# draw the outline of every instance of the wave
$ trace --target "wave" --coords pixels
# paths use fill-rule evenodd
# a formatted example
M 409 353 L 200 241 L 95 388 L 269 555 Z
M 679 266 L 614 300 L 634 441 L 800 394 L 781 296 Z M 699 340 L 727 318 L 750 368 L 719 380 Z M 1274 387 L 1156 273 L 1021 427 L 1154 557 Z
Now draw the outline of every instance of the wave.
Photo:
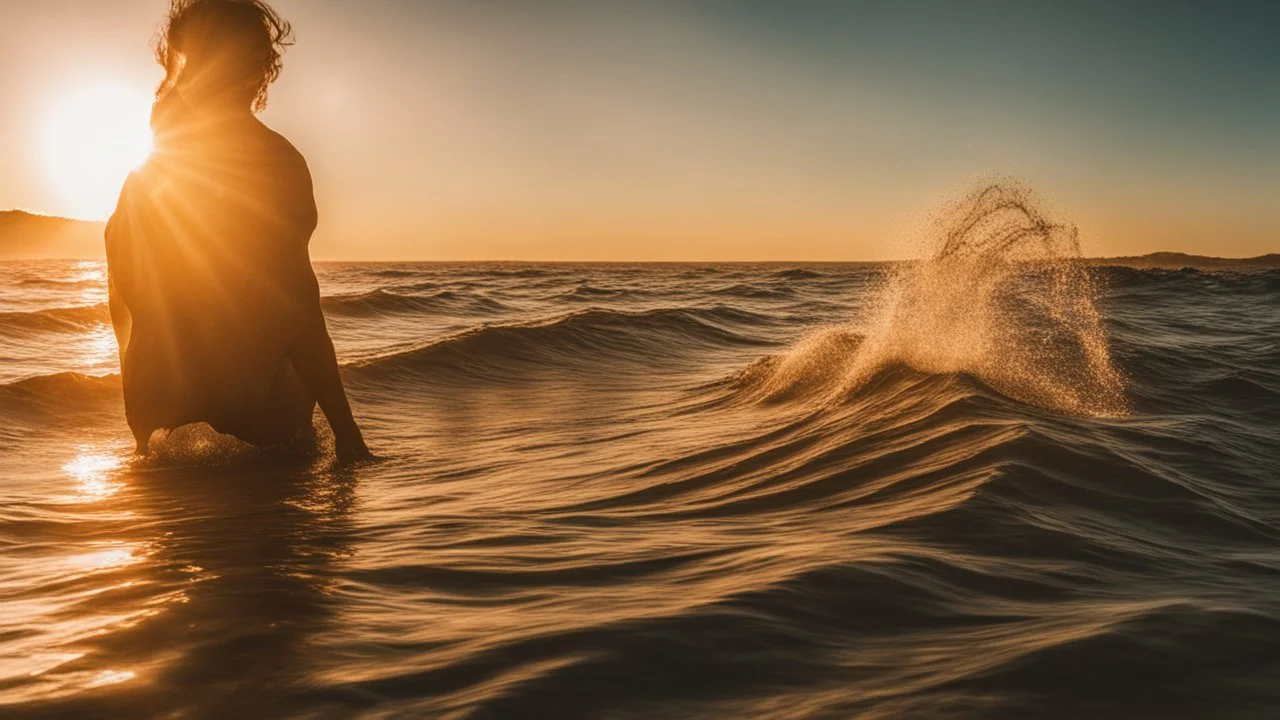
M 1093 273 L 1110 291 L 1125 292 L 1125 297 L 1143 294 L 1158 296 L 1164 292 L 1172 290 L 1182 293 L 1210 294 L 1223 291 L 1250 294 L 1274 294 L 1280 291 L 1280 270 L 1272 269 L 1239 270 L 1235 269 L 1207 270 L 1192 268 L 1175 269 L 1152 268 L 1136 268 L 1121 266 L 1094 266 Z
M 120 375 L 93 376 L 75 372 L 61 372 L 53 374 L 31 377 L 0 385 L 0 409 L 21 411 L 42 410 L 60 412 L 88 410 L 121 400 Z
M 585 282 L 580 282 L 573 289 L 557 294 L 554 298 L 560 301 L 579 303 L 592 303 L 606 298 L 621 299 L 619 298 L 635 299 L 640 296 L 650 294 L 630 289 L 608 288 L 601 287 Z
M 711 295 L 733 297 L 749 299 L 787 299 L 796 296 L 796 291 L 787 285 L 776 285 L 762 286 L 739 283 L 710 291 Z
M 826 273 L 804 268 L 790 268 L 778 271 L 772 274 L 774 277 L 783 279 L 794 280 L 812 279 L 826 277 Z
M 424 262 L 419 267 L 407 266 L 399 266 L 371 269 L 367 273 L 375 277 L 395 279 L 402 278 L 421 277 L 425 270 L 437 270 L 442 268 L 455 267 L 465 268 L 469 273 L 499 277 L 514 277 L 518 278 L 537 277 L 556 272 L 556 266 L 550 264 L 537 266 L 496 263 L 472 263 L 468 262 L 450 263 Z
M 415 268 L 395 267 L 390 268 L 384 268 L 373 270 L 369 273 L 375 277 L 396 279 L 400 278 L 417 277 L 421 275 L 421 270 Z
M 26 312 L 0 312 L 0 328 L 12 328 L 26 330 L 57 331 L 68 330 L 81 330 L 87 327 L 111 322 L 109 308 L 105 302 L 96 305 L 69 307 L 49 308 Z
M 765 398 L 783 397 L 814 386 L 842 393 L 858 385 L 886 365 L 900 363 L 933 374 L 967 373 L 1012 398 L 1065 412 L 1089 415 L 1121 415 L 1127 411 L 1123 380 L 1113 361 L 1102 316 L 1096 305 L 1098 290 L 1087 268 L 1079 262 L 1079 245 L 1074 228 L 1050 222 L 1039 212 L 1024 189 L 994 184 L 968 196 L 946 214 L 929 260 L 901 265 L 889 271 L 858 321 L 859 343 L 849 343 L 846 330 L 823 330 L 800 343 L 787 354 L 750 374 L 754 393 Z
M 382 288 L 368 292 L 345 295 L 325 296 L 321 302 L 323 309 L 331 315 L 353 317 L 369 317 L 394 314 L 449 313 L 485 314 L 501 312 L 507 309 L 502 303 L 488 297 L 449 290 L 441 290 L 429 295 L 411 295 L 388 292 Z
M 621 293 L 621 290 L 593 286 L 588 283 L 579 283 L 570 294 L 581 297 L 604 297 L 613 296 Z
M 39 277 L 28 277 L 17 280 L 18 285 L 26 286 L 55 288 L 63 290 L 72 290 L 80 288 L 101 288 L 104 280 L 90 278 L 62 279 Z
M 746 330 L 775 322 L 768 316 L 722 305 L 699 308 L 666 308 L 643 311 L 626 311 L 592 308 L 541 321 L 477 327 L 417 348 L 363 361 L 352 368 L 363 375 L 450 368 L 468 374 L 499 377 L 518 367 L 536 366 L 549 371 L 561 369 L 577 373 L 585 366 L 607 361 L 646 364 L 659 360 L 677 358 L 698 346 L 762 346 L 768 343 L 749 334 Z

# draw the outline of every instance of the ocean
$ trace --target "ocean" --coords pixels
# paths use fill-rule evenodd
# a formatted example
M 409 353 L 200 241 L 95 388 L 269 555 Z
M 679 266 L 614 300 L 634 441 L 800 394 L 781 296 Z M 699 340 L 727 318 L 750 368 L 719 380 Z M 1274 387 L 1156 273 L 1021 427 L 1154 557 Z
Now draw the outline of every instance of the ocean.
M 378 461 L 346 468 L 298 450 L 248 448 L 198 425 L 157 439 L 153 457 L 131 457 L 101 262 L 53 261 L 0 263 L 0 717 L 850 718 L 1276 717 L 1280 705 L 1280 271 L 1143 270 L 1021 257 L 1004 245 L 941 249 L 930 262 L 889 264 L 719 264 L 317 263 L 324 305 L 355 411 Z

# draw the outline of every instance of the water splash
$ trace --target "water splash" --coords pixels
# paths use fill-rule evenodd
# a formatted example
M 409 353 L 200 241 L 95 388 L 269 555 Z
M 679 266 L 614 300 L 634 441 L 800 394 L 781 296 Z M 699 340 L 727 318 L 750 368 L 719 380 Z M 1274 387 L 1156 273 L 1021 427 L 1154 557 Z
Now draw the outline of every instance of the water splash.
M 855 328 L 863 340 L 850 352 L 850 328 L 830 329 L 808 338 L 768 368 L 764 388 L 770 397 L 792 394 L 839 369 L 841 391 L 855 388 L 883 368 L 896 362 L 930 374 L 967 373 L 1013 399 L 1067 413 L 1096 416 L 1125 414 L 1124 380 L 1113 364 L 1102 318 L 1096 303 L 1097 289 L 1081 257 L 1076 229 L 1047 220 L 1024 188 L 997 183 L 972 193 L 941 216 L 928 260 L 906 263 L 892 269 Z

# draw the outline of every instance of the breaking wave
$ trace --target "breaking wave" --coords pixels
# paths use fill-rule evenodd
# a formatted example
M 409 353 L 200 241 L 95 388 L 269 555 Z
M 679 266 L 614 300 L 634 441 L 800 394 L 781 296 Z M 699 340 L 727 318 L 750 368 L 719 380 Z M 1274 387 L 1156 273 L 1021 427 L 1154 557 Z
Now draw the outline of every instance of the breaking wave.
M 1111 358 L 1106 328 L 1097 306 L 1098 288 L 1087 266 L 1081 262 L 1076 229 L 1047 220 L 1022 188 L 994 185 L 967 197 L 943 216 L 928 259 L 903 264 L 890 271 L 853 327 L 820 330 L 779 358 L 768 361 L 744 375 L 764 397 L 790 396 L 803 388 L 846 392 L 888 365 L 900 363 L 930 374 L 968 373 L 1011 398 L 1069 413 L 1101 416 L 1122 415 L 1126 410 L 1123 378 Z

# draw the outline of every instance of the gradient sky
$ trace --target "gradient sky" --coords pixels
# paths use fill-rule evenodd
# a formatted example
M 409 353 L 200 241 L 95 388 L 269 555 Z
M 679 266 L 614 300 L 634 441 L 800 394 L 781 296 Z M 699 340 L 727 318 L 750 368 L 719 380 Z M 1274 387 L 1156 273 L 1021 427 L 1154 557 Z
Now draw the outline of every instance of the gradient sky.
M 297 38 L 263 119 L 292 140 L 310 161 L 322 216 L 312 255 L 326 258 L 665 260 L 850 260 L 901 257 L 931 211 L 986 177 L 1013 177 L 1035 190 L 1057 218 L 1078 224 L 1087 254 L 1114 255 L 1164 250 L 1243 257 L 1280 249 L 1280 2 L 1015 2 L 919 0 L 863 2 L 422 0 L 278 0 L 274 5 L 294 26 Z M 70 213 L 41 164 L 34 142 L 60 94 L 86 82 L 109 81 L 149 91 L 161 76 L 147 45 L 168 3 L 163 0 L 4 0 L 0 33 L 0 206 Z

